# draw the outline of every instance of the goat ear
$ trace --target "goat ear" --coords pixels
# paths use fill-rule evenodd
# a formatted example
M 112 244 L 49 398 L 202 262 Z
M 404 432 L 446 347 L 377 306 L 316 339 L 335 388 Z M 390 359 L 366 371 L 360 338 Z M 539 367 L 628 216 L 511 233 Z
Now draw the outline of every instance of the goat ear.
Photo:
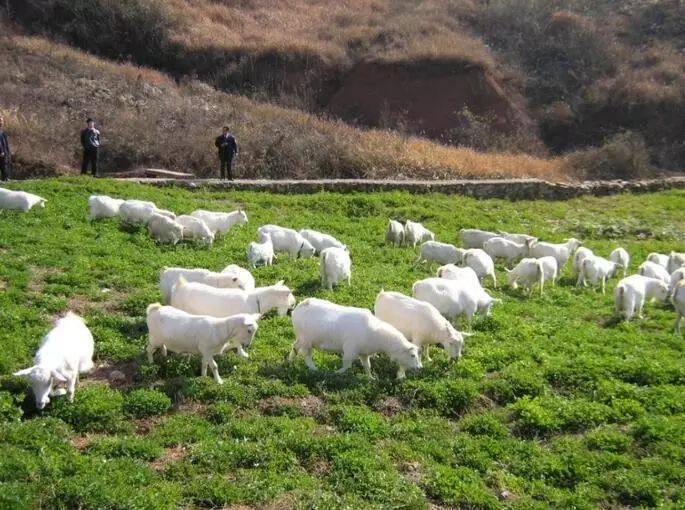
M 470 332 L 462 332 L 464 331 L 460 332 L 462 336 L 466 338 L 474 335 L 474 333 Z
M 512 270 L 505 267 L 504 269 L 506 273 L 510 273 Z
M 21 377 L 22 376 L 26 377 L 30 376 L 31 372 L 32 372 L 34 367 L 28 367 L 30 368 L 23 369 L 18 371 L 12 374 L 15 376 Z
M 256 313 L 251 315 L 252 319 L 255 321 L 259 320 L 262 316 L 262 314 L 260 313 Z
M 64 374 L 57 370 L 52 370 L 51 375 L 54 379 L 60 382 L 65 383 L 69 380 L 68 379 Z
M 275 285 L 278 286 L 284 285 L 284 280 L 281 280 L 277 281 Z

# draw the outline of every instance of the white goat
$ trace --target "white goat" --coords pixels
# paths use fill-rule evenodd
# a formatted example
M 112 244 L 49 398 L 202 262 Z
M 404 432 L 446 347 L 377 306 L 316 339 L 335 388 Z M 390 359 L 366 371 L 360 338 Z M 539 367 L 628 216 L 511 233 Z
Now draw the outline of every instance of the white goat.
M 274 249 L 270 234 L 266 233 L 260 233 L 260 242 L 250 242 L 246 250 L 246 254 L 248 262 L 251 268 L 256 268 L 258 263 L 262 264 L 265 266 L 269 266 L 273 264 L 274 254 Z
M 678 268 L 685 267 L 685 253 L 677 253 L 672 251 L 669 255 L 667 266 L 667 272 L 672 273 L 678 269 Z
M 228 349 L 237 349 L 238 356 L 249 357 L 244 349 L 250 345 L 258 328 L 257 320 L 261 315 L 243 313 L 224 318 L 192 315 L 172 307 L 154 303 L 147 307 L 147 324 L 149 332 L 149 340 L 146 348 L 148 360 L 152 364 L 154 351 L 160 348 L 165 357 L 168 350 L 179 353 L 200 354 L 202 358 L 201 375 L 206 377 L 208 365 L 211 369 L 216 383 L 224 383 L 218 372 L 218 367 L 212 356 L 221 354 Z
M 671 276 L 664 266 L 648 260 L 642 263 L 638 268 L 638 274 L 644 276 L 652 278 L 656 278 L 666 283 L 666 284 L 670 284 Z
M 530 245 L 530 256 L 538 258 L 548 256 L 552 256 L 556 258 L 558 266 L 559 273 L 563 272 L 563 268 L 569 258 L 582 243 L 578 240 L 574 238 L 569 238 L 563 243 L 557 244 L 545 242 L 535 242 Z
M 492 232 L 475 229 L 460 229 L 460 235 L 464 248 L 482 248 L 485 241 L 493 237 L 497 237 L 499 235 L 493 232 Z
M 170 243 L 174 245 L 183 239 L 183 226 L 176 222 L 175 220 L 155 212 L 149 217 L 148 228 L 149 233 L 157 242 L 164 243 Z
M 524 258 L 511 270 L 505 269 L 507 273 L 508 284 L 513 288 L 517 288 L 519 281 L 524 288 L 530 294 L 533 286 L 538 282 L 540 286 L 540 295 L 543 295 L 545 281 L 551 280 L 553 285 L 557 276 L 557 263 L 554 257 L 549 256 L 540 258 Z
M 399 222 L 395 220 L 389 219 L 388 225 L 386 230 L 385 239 L 385 244 L 392 244 L 393 246 L 397 245 L 398 247 L 404 245 L 405 237 L 405 233 L 404 226 Z
M 518 243 L 501 237 L 493 237 L 483 243 L 483 249 L 494 261 L 498 258 L 504 258 L 506 262 L 507 267 L 510 267 L 513 261 L 524 257 L 528 255 L 530 241 L 526 241 L 522 243 Z
M 94 367 L 92 359 L 94 348 L 94 343 L 92 335 L 85 323 L 78 315 L 68 312 L 65 317 L 58 319 L 50 331 L 44 338 L 35 356 L 33 366 L 14 373 L 15 376 L 27 377 L 34 392 L 36 407 L 42 410 L 50 401 L 50 397 L 67 394 L 70 402 L 74 399 L 75 387 L 80 374 L 90 371 Z M 66 384 L 66 389 L 57 387 Z
M 595 255 L 591 249 L 581 246 L 576 249 L 576 250 L 573 256 L 572 265 L 573 271 L 578 277 L 576 284 L 578 286 L 582 285 L 582 280 L 581 269 L 583 260 L 589 257 Z
M 440 313 L 448 319 L 452 320 L 461 315 L 465 316 L 468 324 L 470 325 L 475 314 L 489 315 L 491 306 L 496 303 L 501 303 L 501 300 L 492 298 L 480 285 L 469 285 L 464 282 L 440 278 L 428 278 L 415 282 L 412 288 L 414 298 L 430 303 L 437 308 Z
M 666 269 L 668 266 L 669 256 L 667 255 L 655 252 L 650 252 L 647 257 L 646 260 L 662 266 Z
M 393 326 L 398 330 L 411 342 L 423 350 L 426 360 L 430 361 L 429 348 L 430 344 L 441 344 L 447 353 L 449 358 L 461 358 L 465 338 L 471 333 L 462 333 L 456 330 L 440 313 L 432 304 L 405 295 L 400 293 L 381 290 L 376 299 L 374 309 L 375 316 Z
M 425 241 L 430 241 L 434 240 L 434 234 L 420 223 L 409 220 L 406 220 L 404 228 L 405 232 L 405 239 L 407 244 L 411 243 L 414 248 L 416 247 L 417 243 L 421 243 Z
M 464 254 L 466 250 L 458 248 L 451 244 L 434 241 L 426 241 L 420 245 L 420 254 L 414 264 L 415 265 L 425 262 L 437 262 L 441 264 L 452 264 L 461 263 Z
M 497 288 L 495 269 L 494 263 L 492 259 L 483 249 L 475 248 L 466 250 L 463 259 L 464 266 L 470 267 L 475 271 L 479 279 L 488 276 L 492 278 L 494 288 Z
M 157 208 L 155 204 L 151 202 L 136 200 L 126 200 L 119 206 L 119 216 L 124 223 L 134 224 L 139 223 L 147 224 L 150 220 L 153 214 L 158 214 L 167 217 L 171 219 L 175 219 L 175 214 L 169 211 Z
M 181 215 L 176 218 L 176 222 L 183 227 L 183 239 L 197 239 L 210 246 L 213 243 L 215 236 L 212 231 L 203 220 L 189 215 Z
M 224 317 L 241 313 L 259 313 L 263 314 L 275 309 L 279 315 L 283 316 L 295 306 L 295 299 L 289 288 L 281 280 L 272 286 L 259 287 L 249 291 L 245 291 L 238 289 L 222 289 L 196 282 L 188 282 L 181 276 L 172 290 L 171 305 L 189 313 L 219 317 Z
M 14 191 L 3 188 L 0 188 L 0 209 L 17 210 L 24 212 L 26 212 L 36 205 L 41 208 L 44 208 L 47 200 L 39 196 L 27 192 L 19 191 Z
M 160 272 L 160 291 L 165 304 L 170 302 L 173 287 L 177 282 L 181 275 L 189 282 L 197 282 L 219 288 L 236 288 L 244 290 L 251 290 L 254 286 L 248 288 L 244 280 L 235 274 L 229 273 L 217 273 L 201 268 L 190 269 L 174 267 L 164 267 Z
M 273 246 L 274 252 L 286 252 L 292 257 L 301 258 L 307 258 L 312 257 L 315 253 L 314 247 L 298 232 L 292 229 L 274 225 L 265 225 L 260 227 L 257 232 L 259 236 L 269 233 Z
M 680 267 L 673 272 L 670 276 L 669 288 L 672 293 L 675 288 L 680 281 L 685 280 L 685 267 Z
M 298 233 L 310 243 L 319 255 L 325 248 L 333 247 L 345 249 L 345 245 L 331 235 L 309 229 L 303 229 Z
M 609 257 L 610 260 L 617 263 L 621 265 L 623 269 L 623 276 L 625 277 L 627 273 L 630 261 L 630 255 L 623 247 L 618 247 L 612 251 Z
M 469 285 L 480 285 L 480 281 L 475 271 L 470 267 L 459 267 L 453 264 L 446 264 L 437 269 L 437 277 L 453 280 L 461 281 Z
M 199 209 L 190 213 L 190 215 L 200 219 L 205 222 L 212 232 L 223 234 L 236 225 L 243 225 L 247 223 L 248 219 L 246 213 L 242 210 L 238 210 L 227 213 L 223 212 L 215 212 Z
M 98 219 L 104 218 L 117 217 L 119 214 L 119 209 L 124 200 L 122 199 L 117 199 L 104 195 L 92 195 L 88 198 L 89 214 L 89 221 L 93 222 Z
M 349 369 L 355 359 L 359 358 L 367 374 L 371 376 L 370 356 L 379 352 L 386 353 L 398 366 L 397 379 L 404 379 L 406 369 L 418 369 L 422 368 L 418 347 L 407 340 L 402 333 L 389 324 L 377 318 L 367 309 L 339 305 L 321 299 L 309 298 L 301 302 L 292 312 L 292 320 L 296 339 L 288 356 L 291 363 L 298 352 L 302 353 L 306 364 L 312 371 L 317 369 L 312 358 L 312 348 L 342 354 L 342 367 L 336 373 L 343 373 Z
M 636 312 L 639 318 L 643 318 L 642 312 L 644 303 L 652 298 L 662 302 L 668 297 L 669 292 L 668 285 L 662 281 L 658 279 L 640 275 L 632 275 L 620 280 L 614 291 L 614 302 L 616 315 L 620 315 L 622 311 L 625 315 L 625 320 L 629 321 Z
M 582 263 L 579 279 L 584 286 L 589 281 L 594 287 L 601 279 L 601 285 L 602 293 L 605 293 L 606 279 L 617 275 L 618 271 L 623 267 L 619 264 L 599 256 L 593 255 L 584 259 Z
M 511 241 L 515 242 L 519 244 L 524 244 L 526 243 L 531 244 L 536 241 L 538 241 L 538 238 L 527 234 L 508 233 L 504 231 L 498 230 L 497 235 Z
M 682 321 L 685 316 L 685 280 L 680 280 L 674 288 L 672 295 L 672 303 L 675 307 L 676 315 L 674 326 L 676 333 L 680 333 Z
M 230 264 L 223 269 L 220 273 L 232 275 L 238 283 L 237 287 L 246 290 L 253 290 L 255 287 L 255 281 L 252 275 L 249 270 L 243 268 L 235 264 Z
M 346 280 L 349 286 L 351 283 L 351 259 L 349 253 L 346 249 L 334 247 L 324 248 L 320 255 L 320 267 L 321 283 L 322 287 L 330 290 L 341 281 Z

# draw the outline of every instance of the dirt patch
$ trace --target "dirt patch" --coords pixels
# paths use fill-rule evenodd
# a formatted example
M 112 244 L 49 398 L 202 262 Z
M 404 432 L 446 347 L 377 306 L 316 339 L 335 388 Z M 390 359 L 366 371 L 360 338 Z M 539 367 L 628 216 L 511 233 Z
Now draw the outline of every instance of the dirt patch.
M 76 448 L 83 451 L 90 445 L 93 439 L 88 436 L 76 436 L 71 438 L 71 444 Z
M 494 128 L 502 132 L 513 132 L 533 125 L 524 108 L 522 100 L 511 91 L 506 91 L 491 74 L 477 66 L 446 66 L 442 63 L 429 62 L 407 63 L 378 63 L 366 62 L 355 65 L 327 106 L 329 112 L 346 120 L 374 127 L 387 127 L 401 124 L 424 136 L 441 140 L 449 138 L 450 131 L 460 128 L 459 112 L 465 107 L 475 114 L 492 120 Z
M 29 275 L 30 275 L 28 287 L 31 292 L 39 293 L 43 291 L 45 284 L 45 280 L 48 276 L 64 274 L 62 270 L 55 268 L 50 268 L 39 266 L 28 266 Z
M 156 459 L 149 464 L 150 468 L 156 471 L 162 470 L 168 465 L 172 463 L 177 462 L 183 459 L 189 447 L 178 445 L 174 447 L 165 448 L 161 456 Z
M 127 361 L 115 362 L 103 361 L 96 369 L 89 374 L 87 379 L 82 382 L 86 384 L 98 382 L 106 382 L 111 388 L 125 388 L 133 386 L 134 382 L 134 378 L 137 370 L 137 363 L 131 359 Z
M 7 283 L 4 279 L 0 278 L 0 290 L 6 289 L 7 287 Z
M 419 462 L 403 462 L 396 467 L 400 473 L 405 479 L 414 484 L 419 485 L 422 483 L 423 479 L 422 468 Z
M 381 401 L 374 406 L 375 410 L 386 416 L 392 416 L 404 410 L 404 406 L 398 398 L 394 397 L 387 397 Z
M 332 467 L 329 461 L 323 459 L 319 459 L 306 468 L 313 475 L 319 477 L 323 477 L 327 475 L 331 471 Z
M 176 404 L 175 407 L 175 411 L 180 412 L 185 412 L 197 414 L 206 414 L 209 405 L 203 403 L 192 401 L 184 401 Z
M 76 295 L 69 298 L 68 303 L 69 310 L 79 314 L 83 314 L 89 310 L 95 310 L 105 312 L 113 312 L 118 311 L 121 303 L 126 295 L 122 292 L 109 289 L 103 289 L 103 295 L 106 296 L 106 299 L 95 301 L 85 296 L 80 295 Z
M 317 417 L 321 416 L 325 407 L 325 402 L 320 398 L 316 396 L 311 396 L 300 398 L 288 398 L 275 396 L 261 400 L 258 406 L 259 410 L 264 414 L 272 415 L 277 414 L 281 414 L 282 410 L 290 408 L 296 409 L 304 416 L 313 417 Z

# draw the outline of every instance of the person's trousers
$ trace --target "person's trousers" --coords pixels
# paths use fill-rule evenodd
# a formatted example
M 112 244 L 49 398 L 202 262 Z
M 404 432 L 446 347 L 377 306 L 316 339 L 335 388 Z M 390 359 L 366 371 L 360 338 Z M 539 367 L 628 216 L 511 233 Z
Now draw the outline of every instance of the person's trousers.
M 7 161 L 3 156 L 1 159 L 0 157 L 0 180 L 3 181 L 7 181 L 9 178 L 9 165 Z
M 81 170 L 81 174 L 87 174 L 89 165 L 91 168 L 91 172 L 94 177 L 98 175 L 98 149 L 84 149 Z
M 233 180 L 232 171 L 232 157 L 225 157 L 227 158 L 222 157 L 220 160 L 220 173 L 221 179 L 226 179 Z

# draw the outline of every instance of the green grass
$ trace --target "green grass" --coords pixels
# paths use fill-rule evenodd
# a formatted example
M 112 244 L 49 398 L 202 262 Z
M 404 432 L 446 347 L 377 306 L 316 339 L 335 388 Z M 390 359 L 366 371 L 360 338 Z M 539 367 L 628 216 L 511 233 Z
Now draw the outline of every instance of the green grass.
M 371 362 L 376 379 L 367 378 L 358 364 L 345 376 L 330 373 L 341 364 L 336 355 L 316 353 L 321 372 L 309 373 L 300 357 L 291 367 L 285 359 L 294 337 L 288 317 L 264 317 L 247 361 L 229 353 L 216 359 L 226 384 L 199 377 L 199 359 L 175 355 L 148 365 L 142 352 L 146 342 L 145 307 L 158 299 L 158 271 L 163 265 L 198 266 L 219 270 L 229 263 L 245 264 L 244 248 L 266 222 L 328 231 L 347 243 L 353 256 L 353 284 L 330 292 L 319 288 L 317 261 L 279 258 L 275 266 L 254 271 L 258 285 L 285 279 L 299 300 L 310 295 L 370 309 L 380 288 L 409 293 L 413 282 L 432 273 L 436 267 L 413 267 L 414 251 L 383 247 L 383 233 L 388 216 L 423 221 L 443 241 L 456 242 L 459 227 L 476 227 L 528 232 L 553 241 L 574 235 L 602 255 L 620 243 L 631 252 L 634 269 L 648 252 L 683 248 L 682 213 L 685 208 L 685 191 L 587 198 L 563 202 L 513 202 L 403 193 L 283 195 L 158 189 L 130 183 L 85 178 L 12 183 L 48 199 L 46 209 L 26 213 L 0 211 L 0 374 L 6 374 L 28 365 L 52 318 L 72 307 L 84 315 L 96 338 L 96 362 L 123 371 L 129 378 L 111 388 L 102 374 L 83 377 L 73 405 L 58 397 L 41 414 L 34 411 L 32 394 L 23 379 L 0 375 L 0 508 L 164 508 L 270 504 L 287 508 L 428 508 L 430 504 L 463 508 L 556 508 L 683 507 L 685 503 L 685 341 L 672 332 L 674 312 L 668 305 L 648 305 L 645 319 L 625 324 L 612 320 L 612 297 L 589 289 L 576 290 L 568 267 L 557 287 L 530 298 L 505 287 L 492 292 L 505 302 L 494 308 L 492 316 L 476 322 L 461 360 L 452 363 L 437 347 L 424 369 L 396 383 L 393 363 L 381 356 Z M 246 209 L 251 222 L 218 239 L 213 247 L 158 246 L 141 230 L 122 229 L 115 219 L 88 224 L 86 198 L 91 193 L 150 199 L 162 207 L 185 213 L 195 208 Z

